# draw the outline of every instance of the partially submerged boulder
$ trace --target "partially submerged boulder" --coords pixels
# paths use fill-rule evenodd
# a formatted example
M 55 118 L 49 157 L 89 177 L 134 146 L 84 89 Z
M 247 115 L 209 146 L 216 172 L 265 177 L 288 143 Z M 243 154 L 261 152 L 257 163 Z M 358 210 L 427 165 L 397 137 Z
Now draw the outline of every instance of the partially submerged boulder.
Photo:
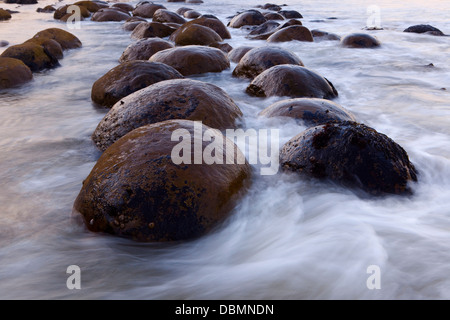
M 38 44 L 31 42 L 27 42 L 25 43 L 8 47 L 0 56 L 6 58 L 12 58 L 20 60 L 34 72 L 49 68 L 55 67 L 59 65 L 58 60 L 54 57 L 42 46 Z
M 374 37 L 370 35 L 362 33 L 355 33 L 347 36 L 343 38 L 341 42 L 344 47 L 353 48 L 375 48 L 380 46 L 380 42 Z
M 136 39 L 141 39 L 145 38 L 158 37 L 163 38 L 171 35 L 176 29 L 161 23 L 155 22 L 143 22 L 135 27 L 131 35 L 131 38 Z
M 232 28 L 238 28 L 249 25 L 260 25 L 267 21 L 265 17 L 262 14 L 262 13 L 256 10 L 250 10 L 241 13 L 237 15 L 229 22 L 228 26 Z
M 313 42 L 314 40 L 310 30 L 302 25 L 293 25 L 281 29 L 277 31 L 273 34 L 266 40 L 269 42 L 285 42 L 295 40 L 300 41 Z
M 130 18 L 129 14 L 119 10 L 117 10 L 110 8 L 104 8 L 99 10 L 93 15 L 91 20 L 94 21 L 98 22 L 113 21 L 124 21 Z
M 248 46 L 241 46 L 231 50 L 228 54 L 228 57 L 231 62 L 238 63 L 245 54 L 249 51 L 255 48 L 256 47 Z
M 19 86 L 32 80 L 33 76 L 31 70 L 20 60 L 12 58 L 4 57 L 0 57 L 0 89 L 10 88 Z
M 430 25 L 420 24 L 422 25 L 416 25 L 409 27 L 402 32 L 419 33 L 419 34 L 424 33 L 439 36 L 444 36 L 444 33 L 440 30 Z
M 182 26 L 176 31 L 171 35 L 169 39 L 179 46 L 194 45 L 204 45 L 206 46 L 214 43 L 224 41 L 215 31 L 210 28 L 201 25 L 195 24 L 190 24 L 186 26 Z
M 159 9 L 154 12 L 153 19 L 154 22 L 167 23 L 174 23 L 183 24 L 187 21 L 185 19 L 176 13 L 165 9 Z
M 37 33 L 33 38 L 45 38 L 52 39 L 59 43 L 63 50 L 78 48 L 82 46 L 81 41 L 77 37 L 70 33 L 64 30 L 57 28 L 51 28 L 43 30 Z
M 11 15 L 8 11 L 5 10 L 0 8 L 0 21 L 3 21 L 11 19 L 12 16 Z
M 231 39 L 231 36 L 227 28 L 221 21 L 216 18 L 213 18 L 206 15 L 204 15 L 199 18 L 190 21 L 184 24 L 183 27 L 186 27 L 193 24 L 201 25 L 209 28 L 213 30 L 223 39 Z
M 119 62 L 123 63 L 124 62 L 136 60 L 148 60 L 151 56 L 157 52 L 174 47 L 171 43 L 165 40 L 158 38 L 145 38 L 147 39 L 142 39 L 132 43 L 125 50 L 119 59 Z
M 333 40 L 340 41 L 341 39 L 341 37 L 339 35 L 316 29 L 310 31 L 314 39 L 325 40 Z
M 133 16 L 137 16 L 145 18 L 153 18 L 154 13 L 158 10 L 161 9 L 167 9 L 163 5 L 145 2 L 146 3 L 138 4 L 136 7 L 133 11 Z

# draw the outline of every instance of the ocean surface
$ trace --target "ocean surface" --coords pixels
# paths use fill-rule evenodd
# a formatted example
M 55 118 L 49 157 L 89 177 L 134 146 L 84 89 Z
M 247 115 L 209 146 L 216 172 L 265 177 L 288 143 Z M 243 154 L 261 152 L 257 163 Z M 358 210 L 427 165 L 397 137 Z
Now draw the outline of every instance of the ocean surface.
M 450 299 L 450 38 L 401 32 L 407 27 L 417 24 L 430 24 L 450 35 L 450 2 L 446 0 L 412 1 L 340 1 L 282 0 L 291 9 L 302 12 L 304 25 L 311 29 L 319 29 L 344 36 L 354 32 L 366 32 L 377 37 L 383 45 L 375 50 L 342 48 L 337 41 L 289 42 L 278 45 L 296 53 L 305 65 L 329 79 L 340 93 L 335 101 L 353 113 L 359 121 L 389 136 L 403 147 L 420 173 L 418 183 L 411 185 L 415 193 L 409 197 L 392 196 L 383 198 L 360 197 L 349 190 L 329 183 L 302 180 L 290 173 L 267 176 L 254 175 L 251 188 L 226 221 L 211 233 L 194 241 L 168 244 L 142 244 L 108 235 L 91 233 L 72 218 L 72 206 L 84 180 L 100 155 L 89 137 L 108 110 L 92 105 L 90 93 L 93 82 L 116 65 L 122 52 L 131 42 L 130 33 L 122 30 L 120 22 L 81 22 L 81 29 L 71 30 L 83 43 L 83 48 L 66 51 L 60 67 L 34 74 L 34 81 L 19 88 L 0 91 L 0 299 Z M 280 146 L 306 128 L 284 119 L 261 119 L 256 114 L 280 98 L 251 98 L 244 91 L 250 81 L 231 78 L 232 67 L 219 74 L 204 74 L 192 78 L 213 83 L 224 89 L 244 112 L 245 128 L 272 128 L 280 130 Z M 0 3 L 0 7 L 21 11 L 10 20 L 0 23 L 0 39 L 17 45 L 41 30 L 52 27 L 67 28 L 66 24 L 54 20 L 52 14 L 36 13 L 36 8 L 51 4 L 66 4 L 43 0 L 37 5 L 22 6 Z M 205 0 L 201 5 L 159 2 L 174 10 L 182 6 L 189 6 L 201 12 L 214 14 L 225 23 L 237 12 L 266 2 Z M 265 41 L 252 41 L 245 38 L 248 31 L 231 28 L 232 39 L 226 41 L 235 48 L 242 45 L 265 46 Z M 68 290 L 66 268 L 75 264 L 81 268 L 81 290 Z M 371 290 L 367 287 L 368 266 L 380 267 L 380 288 Z M 373 13 L 368 7 L 373 6 L 383 30 L 363 31 Z

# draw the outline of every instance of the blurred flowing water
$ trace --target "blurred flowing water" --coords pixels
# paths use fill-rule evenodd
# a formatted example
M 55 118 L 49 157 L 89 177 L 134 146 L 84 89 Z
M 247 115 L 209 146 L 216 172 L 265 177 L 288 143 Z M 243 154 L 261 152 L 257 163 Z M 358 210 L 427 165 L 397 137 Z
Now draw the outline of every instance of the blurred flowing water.
M 197 240 L 179 244 L 140 244 L 106 235 L 90 233 L 71 219 L 72 205 L 86 177 L 100 155 L 90 140 L 90 135 L 107 110 L 94 107 L 89 99 L 92 83 L 117 64 L 117 59 L 132 40 L 117 22 L 97 23 L 83 20 L 80 30 L 71 30 L 83 43 L 83 48 L 66 52 L 60 67 L 36 74 L 32 82 L 20 88 L 0 92 L 0 299 L 397 299 L 450 299 L 450 38 L 404 33 L 403 29 L 415 24 L 430 24 L 450 34 L 450 1 L 304 1 L 282 0 L 292 9 L 302 12 L 304 26 L 344 35 L 362 31 L 368 18 L 367 7 L 378 5 L 383 30 L 367 31 L 381 40 L 382 48 L 371 50 L 342 48 L 334 40 L 310 43 L 290 42 L 278 45 L 295 52 L 309 68 L 315 70 L 333 82 L 340 94 L 336 102 L 353 112 L 360 121 L 389 136 L 403 146 L 420 172 L 419 183 L 413 185 L 414 195 L 410 197 L 362 198 L 343 188 L 315 181 L 301 181 L 293 175 L 255 176 L 250 191 L 237 206 L 228 220 L 213 232 Z M 224 89 L 244 111 L 246 128 L 280 128 L 280 143 L 284 143 L 306 128 L 285 119 L 259 119 L 257 113 L 280 98 L 261 99 L 248 97 L 244 91 L 249 81 L 231 78 L 232 68 L 219 74 L 200 75 L 192 78 L 213 83 Z M 0 23 L 0 39 L 15 44 L 23 42 L 42 29 L 53 27 L 67 28 L 65 24 L 53 20 L 52 14 L 36 13 L 36 8 L 54 3 L 47 0 L 27 7 L 1 3 L 0 7 L 19 10 L 10 21 Z M 213 13 L 226 23 L 233 13 L 264 2 L 248 1 L 244 6 L 238 1 L 205 0 L 204 4 L 163 3 L 169 10 L 189 5 L 203 13 Z M 68 290 L 66 268 L 70 265 L 80 265 L 82 290 Z M 234 48 L 241 45 L 264 46 L 265 41 L 248 41 L 245 30 L 230 30 L 233 38 L 228 41 Z M 381 290 L 369 290 L 366 285 L 369 265 L 378 265 L 381 270 Z

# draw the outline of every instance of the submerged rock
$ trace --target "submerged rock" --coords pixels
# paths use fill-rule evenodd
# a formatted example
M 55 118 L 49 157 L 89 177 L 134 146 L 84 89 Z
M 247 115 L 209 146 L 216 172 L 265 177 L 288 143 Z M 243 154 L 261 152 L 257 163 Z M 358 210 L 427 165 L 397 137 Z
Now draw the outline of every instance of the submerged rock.
M 151 57 L 149 61 L 164 63 L 171 66 L 180 72 L 183 76 L 213 72 L 220 72 L 230 67 L 230 63 L 227 57 L 220 49 L 208 47 L 190 45 L 192 46 L 186 46 L 163 50 L 158 52 Z
M 186 27 L 194 24 L 199 25 L 201 25 L 209 28 L 213 30 L 223 39 L 231 39 L 231 36 L 227 28 L 221 21 L 216 18 L 209 17 L 205 15 L 201 17 L 190 21 L 182 25 L 184 26 L 181 27 Z
M 316 30 L 311 30 L 311 34 L 312 34 L 314 39 L 325 40 L 333 40 L 340 41 L 341 39 L 342 38 L 338 35 L 333 33 L 330 33 L 323 31 L 315 29 Z
M 255 10 L 250 10 L 241 13 L 237 15 L 229 22 L 228 26 L 232 28 L 239 28 L 243 26 L 252 25 L 260 25 L 266 22 L 266 18 L 259 11 Z
M 224 41 L 215 31 L 210 28 L 201 25 L 195 24 L 190 24 L 181 27 L 171 35 L 169 39 L 179 46 L 194 45 L 209 45 L 214 43 Z
M 67 12 L 70 5 L 65 5 L 58 8 L 54 11 L 54 16 L 53 14 L 54 19 L 60 20 L 61 19 L 69 14 L 70 15 L 74 14 L 73 13 L 73 11 L 71 12 Z M 89 10 L 85 7 L 81 5 L 78 5 L 78 6 L 80 10 L 81 17 L 86 18 L 90 16 L 90 14 Z
M 154 22 L 167 23 L 174 23 L 183 24 L 187 21 L 184 18 L 174 12 L 164 9 L 160 9 L 156 10 L 153 16 L 153 20 Z
M 99 1 L 77 1 L 79 2 L 75 2 L 74 5 L 82 6 L 92 13 L 94 13 L 103 8 L 107 8 L 108 6 L 109 5 Z
M 143 22 L 135 27 L 131 35 L 131 38 L 136 39 L 141 39 L 145 38 L 158 37 L 163 38 L 171 35 L 176 29 L 161 23 L 155 22 Z
M 133 16 L 137 16 L 145 18 L 153 18 L 154 13 L 158 10 L 161 9 L 167 9 L 163 5 L 151 3 L 146 3 L 138 4 L 134 10 L 133 11 Z
M 266 19 L 267 20 L 284 20 L 285 18 L 281 15 L 277 13 L 273 12 L 265 12 L 267 13 L 263 13 L 263 15 Z
M 173 68 L 165 64 L 146 61 L 135 60 L 123 63 L 109 71 L 93 84 L 91 95 L 92 101 L 100 105 L 110 107 L 123 98 L 134 92 L 160 81 L 172 79 L 182 78 L 182 75 Z
M 124 136 L 104 152 L 84 182 L 81 190 L 74 204 L 74 209 L 81 214 L 88 229 L 95 232 L 104 232 L 141 241 L 176 241 L 194 238 L 205 234 L 228 216 L 242 192 L 251 174 L 251 169 L 248 163 L 240 164 L 175 164 L 172 157 L 175 148 L 181 142 L 171 139 L 176 129 L 193 138 L 185 143 L 193 152 L 195 145 L 201 146 L 203 151 L 211 143 L 203 141 L 202 136 L 210 128 L 200 124 L 200 132 L 195 133 L 197 124 L 188 120 L 170 120 L 138 128 Z M 217 142 L 215 153 L 235 154 L 242 159 L 243 155 L 231 141 L 225 143 Z M 215 131 L 218 137 L 222 136 L 219 132 Z
M 111 8 L 118 8 L 123 10 L 127 12 L 131 12 L 135 9 L 134 8 L 131 4 L 127 3 L 116 3 L 112 5 Z
M 41 38 L 32 38 L 26 41 L 25 43 L 30 42 L 37 44 L 41 46 L 53 57 L 59 60 L 63 58 L 64 57 L 63 53 L 63 49 L 59 43 L 52 39 L 45 38 L 39 37 Z
M 201 121 L 206 125 L 219 130 L 231 129 L 236 127 L 236 121 L 242 116 L 242 112 L 230 97 L 220 88 L 212 84 L 190 79 L 178 79 L 159 82 L 131 94 L 117 102 L 99 124 L 92 137 L 98 148 L 104 150 L 127 133 L 137 128 L 145 125 L 172 119 L 181 119 Z
M 370 35 L 362 33 L 356 33 L 347 36 L 343 38 L 341 42 L 343 46 L 351 48 L 375 48 L 380 46 L 380 42 L 377 39 Z
M 34 72 L 49 68 L 55 67 L 59 65 L 58 60 L 40 45 L 32 42 L 27 42 L 25 43 L 8 47 L 0 56 L 6 58 L 12 58 L 20 60 Z
M 59 43 L 63 50 L 78 48 L 82 46 L 81 41 L 77 37 L 70 33 L 64 30 L 57 28 L 51 28 L 43 30 L 37 33 L 33 38 L 45 38 L 52 39 Z
M 0 21 L 8 20 L 11 19 L 12 16 L 11 15 L 8 11 L 5 10 L 0 8 Z
M 313 37 L 309 29 L 301 25 L 293 25 L 281 29 L 276 32 L 270 36 L 267 40 L 269 42 L 285 42 L 295 40 L 299 41 L 314 42 Z
M 119 59 L 119 62 L 123 63 L 124 62 L 136 60 L 147 60 L 155 53 L 166 49 L 173 48 L 173 45 L 169 42 L 165 40 L 158 38 L 149 38 L 147 39 L 142 39 L 131 44 L 127 47 Z
M 254 47 L 248 46 L 243 46 L 235 48 L 228 53 L 228 57 L 230 61 L 235 63 L 239 63 L 242 57 L 249 51 L 253 49 L 254 49 Z
M 0 89 L 10 88 L 19 86 L 32 80 L 33 76 L 31 71 L 29 67 L 20 60 L 12 58 L 4 57 L 0 57 Z
M 264 97 L 277 96 L 300 97 L 305 97 L 327 99 L 331 99 L 337 97 L 338 93 L 330 81 L 313 71 L 301 66 L 295 65 L 277 65 L 266 70 L 256 77 L 247 88 L 246 92 L 253 96 Z
M 188 10 L 190 11 L 186 11 L 183 15 L 185 18 L 190 19 L 195 19 L 200 17 L 201 15 L 198 11 L 192 10 Z
M 444 36 L 444 33 L 440 30 L 430 25 L 426 25 L 422 24 L 420 25 L 416 25 L 409 27 L 402 32 L 419 33 L 424 33 L 439 36 Z
M 373 195 L 396 194 L 410 193 L 409 182 L 417 180 L 417 174 L 404 149 L 386 136 L 367 126 L 353 122 L 338 122 L 311 128 L 298 135 L 285 144 L 280 153 L 280 163 L 282 168 L 287 171 L 293 171 L 304 176 L 331 180 L 342 184 L 346 186 L 359 188 Z
M 100 22 L 111 21 L 124 21 L 130 18 L 129 14 L 122 11 L 109 8 L 105 8 L 98 10 L 92 17 L 92 21 Z
M 294 10 L 283 10 L 278 13 L 287 19 L 300 19 L 304 17 L 298 12 Z

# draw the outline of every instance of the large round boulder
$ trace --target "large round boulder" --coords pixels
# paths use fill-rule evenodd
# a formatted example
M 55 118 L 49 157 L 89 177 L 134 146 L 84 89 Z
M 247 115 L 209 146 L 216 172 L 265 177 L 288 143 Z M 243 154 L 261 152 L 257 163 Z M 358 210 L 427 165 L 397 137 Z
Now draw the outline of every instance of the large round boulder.
M 314 126 L 321 125 L 329 122 L 350 121 L 356 121 L 354 115 L 336 103 L 326 99 L 310 98 L 297 98 L 295 99 L 289 99 L 276 102 L 263 110 L 259 115 L 266 117 L 289 117 L 300 121 L 309 126 L 313 125 Z
M 158 37 L 163 38 L 171 35 L 176 29 L 161 23 L 155 22 L 142 22 L 136 26 L 131 34 L 131 38 L 136 39 L 141 39 L 145 38 Z
M 228 54 L 228 57 L 231 62 L 238 63 L 247 52 L 255 48 L 251 46 L 241 46 L 231 50 Z
M 344 47 L 353 48 L 375 48 L 380 46 L 380 42 L 374 37 L 370 35 L 362 33 L 355 33 L 347 36 L 343 38 L 341 42 Z
M 440 36 L 444 36 L 444 33 L 440 30 L 430 25 L 426 25 L 422 24 L 420 25 L 416 25 L 409 27 L 402 32 L 417 33 L 423 33 Z
M 341 39 L 341 37 L 339 35 L 332 33 L 315 29 L 310 31 L 314 39 L 323 40 L 333 40 L 340 41 Z
M 113 106 L 97 127 L 92 137 L 98 148 L 104 150 L 120 138 L 134 129 L 145 125 L 173 119 L 182 119 L 200 121 L 204 124 L 216 129 L 223 130 L 235 128 L 237 120 L 242 116 L 242 112 L 229 96 L 220 88 L 212 84 L 190 79 L 177 79 L 159 82 L 136 92 L 122 99 Z
M 276 65 L 289 64 L 303 66 L 303 64 L 296 54 L 288 50 L 273 46 L 265 46 L 263 47 L 255 48 L 248 51 L 240 60 L 233 72 L 233 76 L 237 77 L 254 79 L 254 78 L 264 71 Z
M 269 42 L 284 42 L 296 40 L 298 41 L 313 42 L 314 40 L 310 30 L 302 25 L 291 25 L 293 26 L 286 27 L 279 30 L 272 34 L 267 40 Z
M 81 41 L 77 37 L 70 33 L 64 30 L 57 28 L 51 28 L 43 30 L 37 33 L 33 38 L 45 38 L 52 39 L 59 43 L 63 50 L 78 48 L 82 46 Z
M 201 25 L 195 24 L 191 24 L 186 26 L 182 26 L 176 31 L 171 35 L 169 39 L 179 46 L 194 45 L 203 45 L 207 46 L 214 43 L 223 41 L 223 39 L 213 30 L 207 27 Z
M 280 25 L 278 22 L 270 20 L 260 25 L 255 28 L 249 33 L 249 37 L 256 36 L 267 35 L 266 39 L 278 29 Z
M 185 27 L 193 24 L 200 25 L 207 27 L 213 30 L 223 39 L 228 39 L 232 38 L 226 26 L 219 20 L 218 19 L 209 17 L 205 15 L 201 17 L 190 21 L 184 24 L 183 27 Z
M 190 46 L 178 47 L 157 52 L 150 59 L 150 61 L 164 63 L 171 66 L 180 72 L 183 76 L 213 72 L 220 72 L 230 67 L 230 63 L 227 57 L 220 49 L 209 47 L 192 45 Z
M 267 20 L 284 20 L 285 18 L 281 15 L 277 13 L 273 12 L 267 12 L 263 13 L 263 15 L 266 19 Z
M 71 6 L 75 6 L 73 5 L 68 5 L 70 4 L 66 5 L 65 5 L 58 8 L 54 11 L 54 19 L 60 20 L 61 19 L 65 16 L 69 14 L 69 15 L 73 15 L 74 11 L 73 10 L 68 12 L 68 8 Z M 77 5 L 80 11 L 81 16 L 82 18 L 86 18 L 90 16 L 90 14 L 89 10 L 85 7 L 81 5 Z
M 87 10 L 93 13 L 94 13 L 101 9 L 101 8 L 105 8 L 108 7 L 108 4 L 103 3 L 99 1 L 90 1 L 87 0 L 83 1 L 79 1 L 74 3 L 74 5 L 82 6 L 86 8 L 87 8 Z
M 256 77 L 247 88 L 246 92 L 252 96 L 265 97 L 275 96 L 302 97 L 329 99 L 337 97 L 338 93 L 330 81 L 313 71 L 304 67 L 296 65 L 277 65 L 266 70 Z
M 267 21 L 265 17 L 262 14 L 262 13 L 256 10 L 250 10 L 241 13 L 237 15 L 229 22 L 228 26 L 232 28 L 239 28 L 248 25 L 260 25 Z
M 135 42 L 129 45 L 125 50 L 119 59 L 119 62 L 123 63 L 124 62 L 136 60 L 148 60 L 151 56 L 157 52 L 174 47 L 171 43 L 165 40 L 158 38 L 149 38 L 147 39 L 142 39 Z
M 294 10 L 282 10 L 278 12 L 281 15 L 285 18 L 288 19 L 300 19 L 304 17 L 298 12 Z
M 175 12 L 180 15 L 183 16 L 185 12 L 193 10 L 192 8 L 186 7 L 181 7 L 179 8 L 175 11 Z
M 31 42 L 27 42 L 25 43 L 8 47 L 0 56 L 1 57 L 12 58 L 20 60 L 34 72 L 49 68 L 55 67 L 59 65 L 58 60 L 54 57 L 42 46 L 38 44 Z
M 74 210 L 81 214 L 88 229 L 94 232 L 103 232 L 142 241 L 177 241 L 195 238 L 204 234 L 216 226 L 227 217 L 247 185 L 251 174 L 251 169 L 247 162 L 230 164 L 209 163 L 194 164 L 195 152 L 199 146 L 209 159 L 207 147 L 211 149 L 210 142 L 204 141 L 203 135 L 214 135 L 215 143 L 213 150 L 217 154 L 243 156 L 238 147 L 219 132 L 197 122 L 186 120 L 170 120 L 138 128 L 121 138 L 103 153 L 89 175 L 84 181 L 80 192 L 74 203 Z M 193 159 L 188 163 L 180 161 L 180 148 L 183 153 L 183 158 Z
M 32 80 L 33 76 L 31 71 L 28 66 L 23 63 L 22 61 L 17 59 L 4 57 L 0 57 L 0 89 L 10 88 L 22 85 L 23 84 Z
M 153 20 L 154 22 L 167 23 L 174 23 L 183 24 L 187 21 L 185 19 L 176 13 L 165 9 L 160 9 L 156 10 L 153 16 Z
M 130 18 L 129 14 L 122 11 L 110 8 L 103 8 L 94 13 L 91 19 L 93 21 L 99 22 L 112 21 L 124 21 Z
M 112 5 L 111 8 L 118 8 L 123 10 L 127 12 L 132 12 L 134 10 L 134 6 L 128 3 L 116 3 Z
M 11 19 L 12 16 L 11 15 L 8 11 L 5 10 L 0 8 L 0 21 L 8 20 Z
M 185 18 L 190 19 L 195 19 L 200 17 L 201 15 L 202 14 L 195 10 L 188 10 L 190 11 L 186 11 L 183 15 Z
M 165 80 L 182 78 L 183 76 L 173 68 L 165 64 L 145 61 L 136 60 L 123 63 L 109 71 L 94 83 L 91 92 L 91 97 L 94 102 L 100 105 L 109 107 L 114 105 L 116 102 L 132 93 L 157 82 Z
M 50 55 L 51 56 L 59 60 L 60 59 L 64 57 L 63 53 L 63 49 L 59 43 L 52 39 L 39 37 L 40 38 L 32 38 L 26 41 L 25 43 L 30 42 L 37 44 L 43 47 Z
M 409 193 L 408 182 L 417 180 L 416 171 L 404 149 L 388 137 L 365 125 L 346 121 L 347 122 L 331 123 L 311 128 L 298 135 L 285 144 L 280 153 L 280 163 L 282 168 L 287 171 L 293 171 L 307 177 L 324 178 L 352 187 L 357 187 L 373 195 L 396 194 Z
M 145 18 L 153 18 L 154 13 L 158 10 L 161 9 L 166 9 L 163 5 L 151 3 L 146 2 L 148 3 L 143 3 L 136 6 L 136 7 L 133 11 L 133 16 L 137 16 Z

